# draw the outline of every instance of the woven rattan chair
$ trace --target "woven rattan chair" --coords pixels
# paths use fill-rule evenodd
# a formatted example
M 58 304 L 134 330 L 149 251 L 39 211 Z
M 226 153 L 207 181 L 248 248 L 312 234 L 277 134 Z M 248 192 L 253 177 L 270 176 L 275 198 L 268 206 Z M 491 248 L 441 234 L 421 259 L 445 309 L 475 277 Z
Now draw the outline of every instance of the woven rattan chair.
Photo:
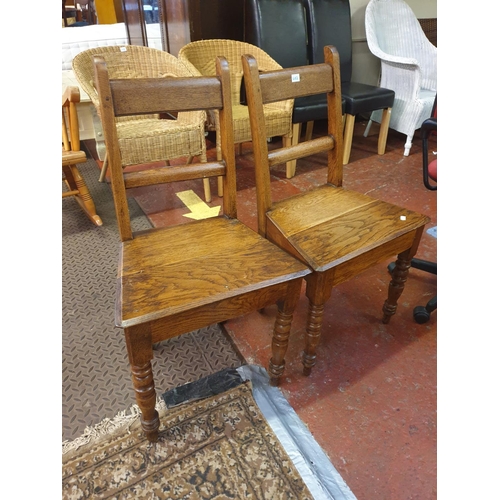
M 381 75 L 380 86 L 395 90 L 395 99 L 391 114 L 389 127 L 407 136 L 403 155 L 408 156 L 411 148 L 414 132 L 419 129 L 423 121 L 430 117 L 437 90 L 437 48 L 429 41 L 411 8 L 402 0 L 370 0 L 365 12 L 365 23 L 367 40 L 370 51 L 381 60 Z M 378 111 L 374 111 L 364 133 L 366 137 L 373 121 L 380 122 L 382 114 Z
M 62 165 L 63 179 L 67 188 L 62 194 L 62 198 L 73 196 L 89 218 L 95 225 L 100 226 L 103 224 L 101 219 L 96 213 L 95 205 L 85 182 L 78 169 L 77 165 L 87 161 L 85 152 L 80 149 L 79 128 L 78 117 L 76 105 L 80 100 L 80 92 L 78 87 L 67 87 L 62 97 Z
M 252 140 L 248 108 L 240 103 L 241 89 L 243 73 L 241 55 L 250 54 L 255 57 L 263 71 L 281 69 L 280 65 L 263 50 L 251 44 L 239 41 L 223 39 L 212 39 L 192 42 L 181 48 L 178 55 L 179 59 L 186 64 L 192 72 L 205 76 L 213 76 L 215 72 L 215 60 L 218 55 L 226 58 L 230 66 L 232 96 L 234 135 L 235 145 Z M 291 143 L 292 133 L 292 123 L 293 99 L 266 105 L 264 112 L 265 116 L 266 136 L 269 137 L 282 136 L 284 146 Z M 217 159 L 221 156 L 220 135 L 217 112 L 208 117 L 207 128 L 216 132 Z M 292 168 L 291 162 L 287 162 L 287 171 Z M 220 183 L 219 184 L 219 194 L 221 194 Z
M 197 155 L 202 163 L 207 162 L 205 131 L 206 111 L 179 112 L 175 120 L 164 118 L 159 115 L 149 116 L 117 117 L 117 127 L 123 167 L 165 161 L 188 157 L 190 162 Z M 94 84 L 94 72 L 93 59 L 97 54 L 105 57 L 110 75 L 114 78 L 147 78 L 170 77 L 188 77 L 193 75 L 175 56 L 157 49 L 139 46 L 109 46 L 89 49 L 76 55 L 73 61 L 73 70 L 78 81 L 82 88 L 89 96 L 99 114 L 99 97 Z M 206 202 L 211 202 L 209 178 L 203 179 Z M 100 180 L 104 180 L 108 161 L 106 154 Z

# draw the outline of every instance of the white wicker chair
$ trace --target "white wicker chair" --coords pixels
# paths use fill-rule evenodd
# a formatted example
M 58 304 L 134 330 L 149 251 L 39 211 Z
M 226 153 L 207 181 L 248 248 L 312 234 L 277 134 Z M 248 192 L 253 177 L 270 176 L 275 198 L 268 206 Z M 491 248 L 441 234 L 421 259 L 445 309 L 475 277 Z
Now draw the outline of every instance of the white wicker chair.
M 380 86 L 394 90 L 395 98 L 390 121 L 390 128 L 407 135 L 404 151 L 405 156 L 409 155 L 415 130 L 419 129 L 423 121 L 430 117 L 437 90 L 437 48 L 428 40 L 411 8 L 402 0 L 370 0 L 367 6 L 365 16 L 366 37 L 370 51 L 381 60 L 381 73 Z M 364 134 L 366 136 L 373 121 L 380 123 L 382 116 L 380 110 L 372 113 Z

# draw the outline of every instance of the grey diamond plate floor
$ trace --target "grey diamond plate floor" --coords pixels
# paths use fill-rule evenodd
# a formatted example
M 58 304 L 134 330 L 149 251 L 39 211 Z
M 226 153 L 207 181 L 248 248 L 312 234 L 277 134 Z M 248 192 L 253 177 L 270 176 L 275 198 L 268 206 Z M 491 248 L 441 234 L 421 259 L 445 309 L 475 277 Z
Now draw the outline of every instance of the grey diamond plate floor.
M 105 418 L 112 418 L 120 411 L 129 408 L 135 401 L 124 339 L 121 330 L 114 326 L 115 285 L 119 240 L 111 192 L 107 183 L 98 183 L 99 168 L 93 160 L 89 160 L 80 166 L 80 170 L 92 194 L 98 213 L 103 221 L 103 227 L 94 226 L 85 215 L 75 200 L 70 197 L 62 200 L 62 440 L 71 440 L 81 435 L 87 426 L 93 426 Z M 214 325 L 189 333 L 156 345 L 153 366 L 157 393 L 194 381 L 225 368 L 241 366 L 244 362 L 221 326 Z M 134 200 L 130 199 L 130 207 L 134 230 L 146 229 L 152 225 Z

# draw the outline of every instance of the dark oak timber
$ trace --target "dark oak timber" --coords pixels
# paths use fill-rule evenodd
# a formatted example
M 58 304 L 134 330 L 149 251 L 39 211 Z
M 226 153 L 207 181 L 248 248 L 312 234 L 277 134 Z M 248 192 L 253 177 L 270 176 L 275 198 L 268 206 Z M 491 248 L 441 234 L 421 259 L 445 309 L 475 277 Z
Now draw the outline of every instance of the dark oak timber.
M 309 310 L 303 359 L 303 373 L 308 376 L 316 361 L 316 352 L 320 339 L 324 308 L 334 286 L 354 277 L 372 266 L 397 255 L 396 267 L 389 285 L 388 297 L 383 306 L 383 322 L 387 323 L 395 312 L 408 275 L 411 259 L 416 253 L 425 224 L 430 221 L 428 217 L 342 187 L 343 177 L 343 146 L 339 55 L 334 47 L 324 47 L 325 63 L 273 71 L 260 72 L 256 60 L 250 54 L 242 57 L 247 100 L 250 116 L 254 149 L 259 233 L 311 268 L 312 274 L 306 276 L 306 294 L 309 300 Z M 271 102 L 326 92 L 328 105 L 328 134 L 301 143 L 269 152 L 265 134 L 263 105 Z M 272 200 L 270 166 L 301 157 L 327 151 L 328 170 L 326 184 L 275 203 Z M 282 374 L 281 363 L 271 359 L 270 373 Z
M 159 418 L 155 408 L 156 396 L 151 362 L 153 358 L 153 344 L 178 335 L 276 304 L 278 309 L 273 335 L 270 373 L 274 382 L 282 375 L 293 313 L 299 297 L 303 278 L 311 272 L 307 266 L 237 220 L 236 199 L 236 175 L 229 68 L 225 58 L 217 58 L 217 76 L 208 77 L 111 80 L 103 57 L 95 56 L 95 80 L 100 98 L 100 112 L 110 164 L 111 184 L 121 240 L 118 269 L 115 323 L 124 331 L 137 403 L 141 411 L 142 428 L 150 441 L 158 440 Z M 115 121 L 115 117 L 168 111 L 175 112 L 187 110 L 216 110 L 220 113 L 221 161 L 126 173 L 122 169 Z M 134 233 L 131 226 L 126 193 L 126 188 L 209 177 L 222 178 L 224 190 L 221 216 Z

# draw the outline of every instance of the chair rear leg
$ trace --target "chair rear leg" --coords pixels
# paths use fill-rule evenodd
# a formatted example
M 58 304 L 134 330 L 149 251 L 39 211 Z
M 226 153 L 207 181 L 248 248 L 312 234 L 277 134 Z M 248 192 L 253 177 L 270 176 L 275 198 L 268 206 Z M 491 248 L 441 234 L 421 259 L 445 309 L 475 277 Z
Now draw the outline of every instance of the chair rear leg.
M 312 135 L 314 126 L 314 121 L 309 121 L 306 126 L 306 130 L 305 134 L 304 141 L 308 141 L 312 139 Z
M 389 286 L 388 297 L 384 303 L 382 310 L 383 310 L 383 323 L 388 324 L 391 318 L 395 313 L 397 309 L 397 302 L 403 291 L 406 283 L 411 265 L 411 260 L 412 256 L 408 250 L 398 255 L 394 268 L 392 271 L 392 278 Z
M 363 134 L 364 137 L 367 137 L 371 128 L 371 126 L 373 122 L 370 118 L 366 126 L 365 130 Z
M 296 160 L 291 160 L 287 162 L 286 163 L 286 177 L 289 178 L 293 177 L 295 174 L 295 170 Z M 282 140 L 283 148 L 288 148 L 290 147 L 292 143 L 293 137 L 289 136 L 290 135 L 284 135 L 286 136 L 282 136 Z M 288 175 L 291 174 L 290 176 Z
M 385 153 L 388 134 L 390 120 L 392 108 L 387 108 L 383 110 L 382 118 L 380 126 L 378 142 L 378 155 L 382 155 Z
M 99 182 L 104 182 L 105 180 L 108 164 L 108 155 L 106 151 L 103 164 L 99 178 Z
M 352 144 L 353 131 L 354 131 L 355 115 L 346 114 L 345 124 L 344 131 L 344 141 L 343 162 L 344 166 L 349 163 L 350 156 Z
M 291 145 L 294 146 L 298 144 L 300 138 L 301 130 L 301 123 L 294 123 L 292 127 L 292 136 Z M 286 178 L 293 178 L 295 174 L 297 160 L 295 159 L 287 162 L 286 173 Z

